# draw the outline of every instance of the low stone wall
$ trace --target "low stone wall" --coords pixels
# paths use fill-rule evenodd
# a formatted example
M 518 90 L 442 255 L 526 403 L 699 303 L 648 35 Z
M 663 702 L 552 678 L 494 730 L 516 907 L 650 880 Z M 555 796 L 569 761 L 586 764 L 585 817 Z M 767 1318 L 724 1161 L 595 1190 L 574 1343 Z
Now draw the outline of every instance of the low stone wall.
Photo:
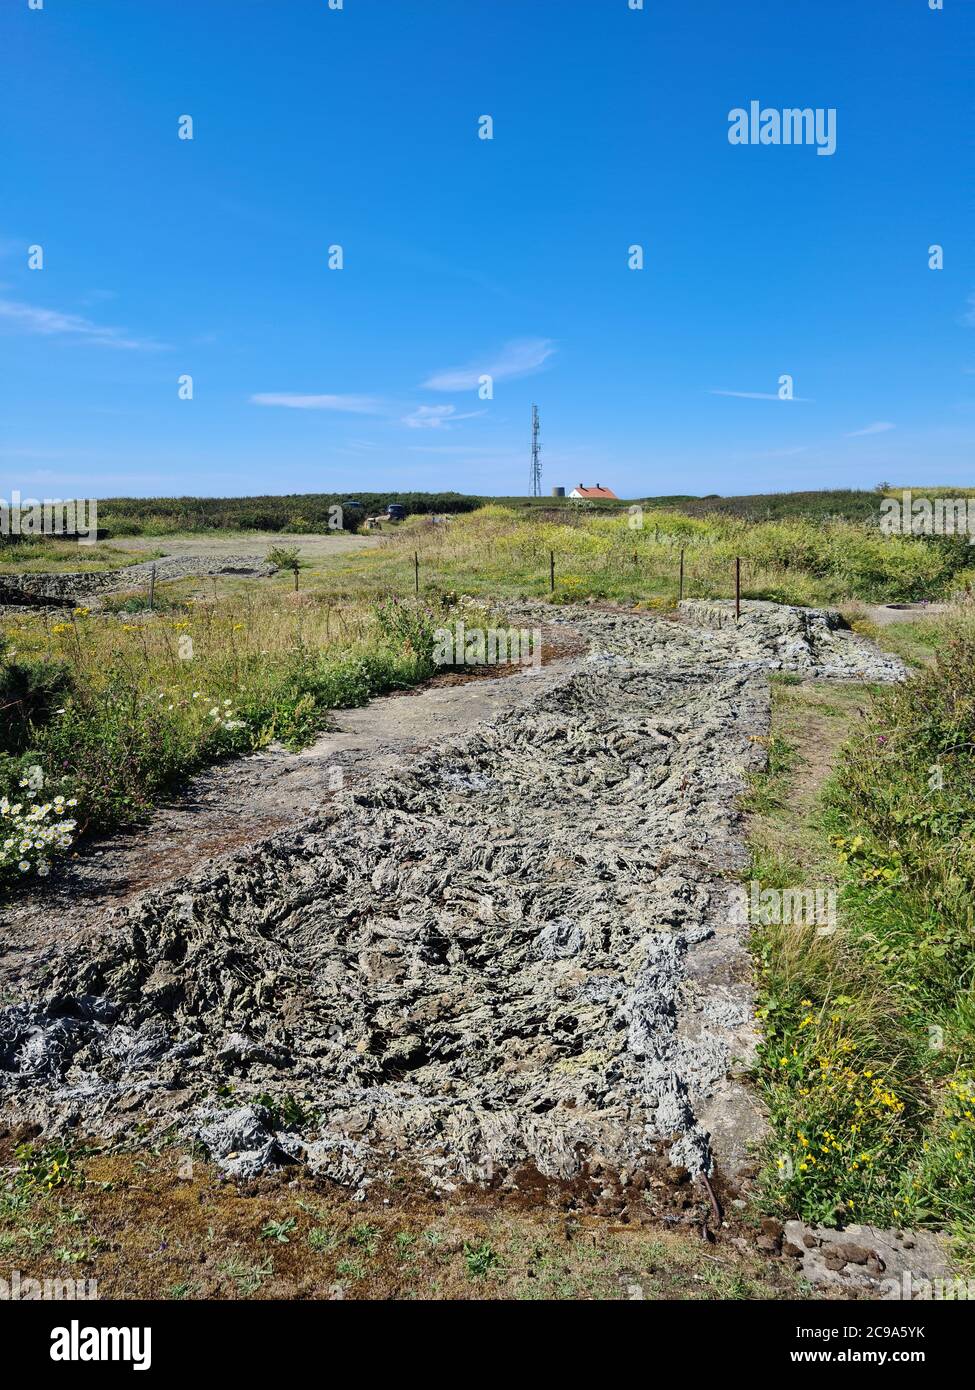
M 837 610 L 794 607 L 760 600 L 741 600 L 740 609 L 742 623 L 760 624 L 777 632 L 791 631 L 808 635 L 817 631 L 847 629 L 849 625 Z M 735 605 L 733 600 L 696 600 L 684 599 L 678 606 L 696 626 L 720 629 L 736 626 Z
M 155 567 L 157 583 L 194 576 L 243 575 L 254 577 L 266 577 L 276 573 L 276 568 L 260 557 L 243 555 L 219 558 L 207 557 L 165 557 L 110 571 L 63 573 L 32 573 L 0 575 L 0 605 L 38 607 L 69 607 L 81 604 L 96 606 L 102 595 L 146 589 Z

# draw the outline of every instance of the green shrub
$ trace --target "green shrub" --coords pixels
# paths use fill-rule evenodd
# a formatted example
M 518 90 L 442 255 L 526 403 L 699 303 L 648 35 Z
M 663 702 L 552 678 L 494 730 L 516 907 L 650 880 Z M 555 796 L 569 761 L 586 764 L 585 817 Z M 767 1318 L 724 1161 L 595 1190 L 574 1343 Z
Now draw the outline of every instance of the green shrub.
M 402 599 L 393 595 L 375 605 L 374 613 L 381 631 L 387 641 L 403 648 L 418 661 L 420 669 L 428 673 L 434 669 L 433 657 L 436 620 L 433 610 L 421 603 Z
M 63 662 L 15 659 L 15 653 L 0 640 L 0 753 L 16 753 L 24 749 L 31 727 L 47 722 L 53 710 L 61 705 L 71 685 L 70 672 Z

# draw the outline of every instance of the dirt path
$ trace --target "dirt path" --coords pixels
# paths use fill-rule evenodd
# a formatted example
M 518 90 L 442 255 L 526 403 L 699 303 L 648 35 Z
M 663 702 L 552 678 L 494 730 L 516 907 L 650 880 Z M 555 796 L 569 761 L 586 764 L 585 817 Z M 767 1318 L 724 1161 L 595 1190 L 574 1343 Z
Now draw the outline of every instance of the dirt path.
M 244 553 L 264 556 L 268 548 L 276 546 L 297 547 L 305 560 L 317 561 L 339 554 L 376 547 L 382 543 L 382 537 L 373 535 L 363 536 L 343 532 L 307 534 L 249 533 L 204 533 L 179 536 L 122 537 L 106 541 L 105 545 L 129 552 L 162 550 L 165 557 L 216 558 Z
M 219 857 L 257 843 L 321 810 L 346 785 L 352 785 L 365 774 L 391 774 L 415 755 L 531 697 L 577 653 L 580 646 L 560 633 L 558 646 L 547 645 L 542 673 L 521 672 L 458 682 L 446 675 L 418 689 L 376 698 L 361 708 L 335 711 L 330 730 L 296 754 L 279 745 L 205 769 L 190 780 L 172 800 L 159 806 L 146 825 L 108 836 L 82 847 L 55 879 L 0 909 L 0 1003 L 16 992 L 19 982 L 44 970 L 74 936 L 110 910 L 124 907 L 142 892 L 160 888 L 209 866 Z
M 916 618 L 932 618 L 941 616 L 951 611 L 954 606 L 948 603 L 927 602 L 905 603 L 865 605 L 863 611 L 866 618 L 878 626 L 883 627 L 912 620 Z

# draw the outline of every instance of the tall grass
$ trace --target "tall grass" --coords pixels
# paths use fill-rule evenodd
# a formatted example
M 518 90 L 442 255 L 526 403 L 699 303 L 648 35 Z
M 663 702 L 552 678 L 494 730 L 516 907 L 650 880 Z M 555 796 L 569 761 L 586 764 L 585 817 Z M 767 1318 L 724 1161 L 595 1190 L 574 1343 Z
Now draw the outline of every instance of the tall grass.
M 0 585 L 5 574 L 62 573 L 83 573 L 117 569 L 158 557 L 162 552 L 158 549 L 135 551 L 98 543 L 89 545 L 70 539 L 59 539 L 51 537 L 16 540 L 0 540 Z
M 414 684 L 433 672 L 432 637 L 435 615 L 426 605 L 342 606 L 284 593 L 259 597 L 247 592 L 216 602 L 205 602 L 128 621 L 124 616 L 95 615 L 82 608 L 59 620 L 28 614 L 8 624 L 5 649 L 0 654 L 0 686 L 6 708 L 0 739 L 0 794 L 21 801 L 30 769 L 41 769 L 40 800 L 56 791 L 77 797 L 79 832 L 102 830 L 143 819 L 160 793 L 193 770 L 224 756 L 246 752 L 278 740 L 293 749 L 302 746 L 326 725 L 329 710 L 361 704 L 377 693 Z
M 815 1220 L 856 1219 L 892 1224 L 947 1226 L 975 1238 L 975 716 L 975 621 L 955 618 L 934 664 L 902 686 L 877 695 L 868 716 L 844 750 L 841 768 L 826 788 L 824 824 L 841 886 L 841 927 L 834 937 L 817 936 L 815 929 L 765 928 L 755 934 L 762 974 L 765 1033 L 759 1072 L 775 1129 L 766 1176 L 769 1194 L 782 1210 Z
M 873 601 L 900 601 L 937 597 L 964 580 L 961 571 L 969 558 L 965 550 L 900 536 L 885 537 L 850 523 L 815 524 L 795 519 L 754 524 L 732 517 L 693 518 L 672 510 L 644 511 L 642 515 L 571 513 L 561 520 L 549 520 L 493 504 L 435 526 L 415 518 L 397 532 L 383 534 L 376 549 L 343 555 L 323 564 L 318 579 L 332 593 L 412 589 L 414 549 L 419 553 L 421 582 L 426 589 L 543 598 L 549 596 L 549 554 L 555 553 L 555 602 L 568 602 L 585 597 L 663 605 L 677 599 L 680 548 L 685 549 L 685 597 L 728 597 L 733 593 L 735 556 L 742 557 L 744 597 L 813 605 L 858 598 Z

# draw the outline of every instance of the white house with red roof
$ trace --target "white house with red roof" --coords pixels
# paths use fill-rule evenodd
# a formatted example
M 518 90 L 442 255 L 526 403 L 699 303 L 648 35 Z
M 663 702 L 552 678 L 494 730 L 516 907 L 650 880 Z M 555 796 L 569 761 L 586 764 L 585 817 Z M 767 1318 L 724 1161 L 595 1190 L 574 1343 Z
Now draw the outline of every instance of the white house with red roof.
M 615 493 L 610 489 L 598 483 L 592 487 L 587 487 L 581 483 L 569 493 L 570 498 L 579 499 L 597 499 L 618 500 Z

